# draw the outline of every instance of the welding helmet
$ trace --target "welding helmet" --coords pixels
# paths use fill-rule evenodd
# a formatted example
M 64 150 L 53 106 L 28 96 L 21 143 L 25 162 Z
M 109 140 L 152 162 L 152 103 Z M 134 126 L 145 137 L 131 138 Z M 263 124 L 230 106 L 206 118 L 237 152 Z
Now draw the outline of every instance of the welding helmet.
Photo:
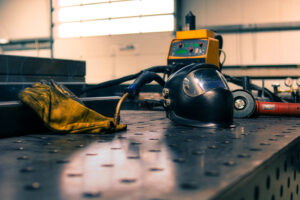
M 167 117 L 171 119 L 171 120 L 180 124 L 199 127 L 228 127 L 232 126 L 233 120 L 233 97 L 230 91 L 226 80 L 215 65 L 207 64 L 191 64 L 184 67 L 171 75 L 167 81 L 163 90 L 164 102 L 164 106 L 167 113 Z

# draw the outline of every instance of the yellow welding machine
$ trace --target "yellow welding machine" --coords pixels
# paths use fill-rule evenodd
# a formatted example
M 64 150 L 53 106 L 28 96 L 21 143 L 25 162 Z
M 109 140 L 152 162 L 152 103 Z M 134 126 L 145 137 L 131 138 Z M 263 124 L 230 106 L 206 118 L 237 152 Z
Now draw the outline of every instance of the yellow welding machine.
M 215 33 L 209 30 L 203 29 L 199 30 L 180 31 L 176 32 L 176 39 L 173 39 L 171 43 L 167 60 L 169 66 L 170 65 L 182 64 L 186 65 L 192 63 L 201 63 L 212 64 L 220 68 L 219 59 L 219 40 L 215 38 Z

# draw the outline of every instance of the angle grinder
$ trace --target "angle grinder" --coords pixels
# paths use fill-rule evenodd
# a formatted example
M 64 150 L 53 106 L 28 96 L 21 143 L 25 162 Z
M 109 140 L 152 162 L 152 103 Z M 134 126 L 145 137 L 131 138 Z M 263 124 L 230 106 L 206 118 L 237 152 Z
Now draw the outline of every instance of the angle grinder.
M 255 115 L 272 115 L 283 116 L 281 115 L 289 116 L 293 116 L 300 117 L 300 103 L 296 103 L 276 102 L 264 102 L 256 100 L 255 99 L 252 94 L 244 90 L 236 90 L 232 92 L 232 93 L 234 100 L 234 110 L 233 114 L 234 118 L 247 118 L 251 117 Z

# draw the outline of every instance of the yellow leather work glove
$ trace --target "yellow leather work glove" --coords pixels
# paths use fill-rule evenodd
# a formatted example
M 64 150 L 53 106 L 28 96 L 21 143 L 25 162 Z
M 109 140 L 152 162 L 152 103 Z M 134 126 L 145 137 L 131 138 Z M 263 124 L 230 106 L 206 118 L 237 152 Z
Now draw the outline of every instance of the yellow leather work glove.
M 52 130 L 57 132 L 78 133 L 84 132 L 89 133 L 112 132 L 126 129 L 126 124 L 121 124 L 117 125 L 114 121 L 114 118 L 106 117 L 84 106 L 82 102 L 71 92 L 68 89 L 61 85 L 56 84 L 54 81 L 49 82 L 45 82 L 37 83 L 33 84 L 32 87 L 26 88 L 19 94 L 19 97 L 23 103 L 27 105 L 33 109 L 43 121 L 46 126 Z

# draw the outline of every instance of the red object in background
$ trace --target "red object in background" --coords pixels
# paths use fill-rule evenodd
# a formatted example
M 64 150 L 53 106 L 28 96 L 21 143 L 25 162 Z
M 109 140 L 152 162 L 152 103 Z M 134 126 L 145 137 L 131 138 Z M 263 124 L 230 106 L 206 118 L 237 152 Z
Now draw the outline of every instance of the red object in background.
M 296 116 L 300 116 L 300 103 L 291 103 L 273 102 L 260 102 L 256 100 L 256 108 L 257 114 L 264 115 L 281 115 Z

